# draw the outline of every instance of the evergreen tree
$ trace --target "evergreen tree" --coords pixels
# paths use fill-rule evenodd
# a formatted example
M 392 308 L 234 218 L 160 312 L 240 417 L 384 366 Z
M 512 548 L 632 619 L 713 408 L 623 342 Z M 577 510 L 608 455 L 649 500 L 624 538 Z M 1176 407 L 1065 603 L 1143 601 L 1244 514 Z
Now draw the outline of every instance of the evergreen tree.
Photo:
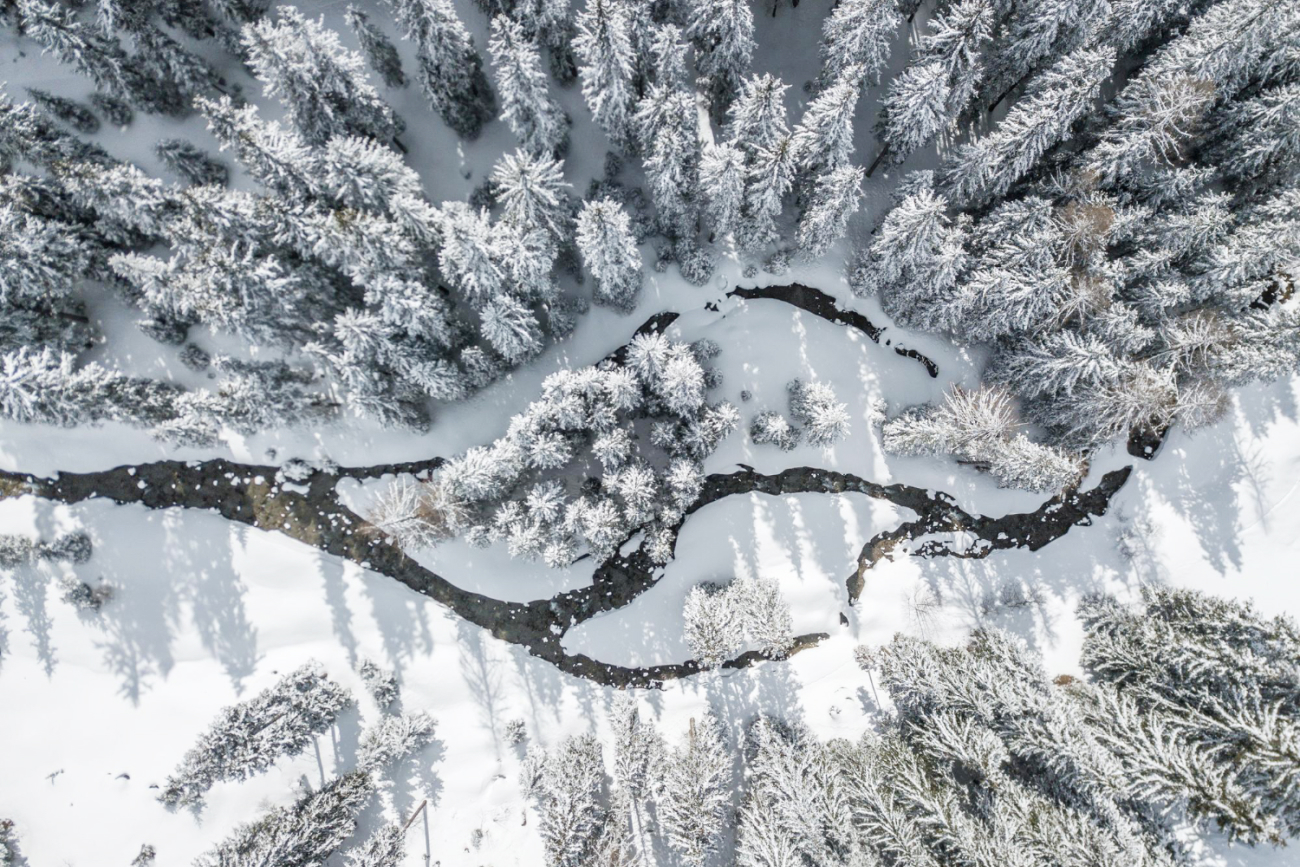
M 788 88 L 780 79 L 768 74 L 754 75 L 743 82 L 738 96 L 729 109 L 729 119 L 726 130 L 731 142 L 750 158 L 758 150 L 771 148 L 789 136 L 784 100 L 784 95 Z
M 832 445 L 847 435 L 849 428 L 849 417 L 846 405 L 837 401 L 836 395 L 829 385 L 823 382 L 804 383 L 797 379 L 788 384 L 790 411 L 792 417 L 804 425 L 810 444 L 823 446 Z
M 184 139 L 163 139 L 154 146 L 154 153 L 163 164 L 190 183 L 197 185 L 207 185 L 226 186 L 230 174 L 226 165 L 214 159 L 205 152 Z
M 482 61 L 465 26 L 456 14 L 451 0 L 389 0 L 398 22 L 417 46 L 418 77 L 426 97 L 445 122 L 459 135 L 468 139 L 476 138 L 484 123 L 494 114 L 494 98 L 482 69 Z
M 142 83 L 134 101 L 146 110 L 177 116 L 188 115 L 195 97 L 216 90 L 223 90 L 225 82 L 215 68 L 199 55 L 187 49 L 156 26 L 147 23 L 134 34 L 138 54 L 132 60 L 132 68 Z
M 877 82 L 880 70 L 888 60 L 894 36 L 903 23 L 897 0 L 842 0 L 834 8 L 823 24 L 821 50 L 823 61 L 823 79 L 828 82 L 838 81 L 847 74 L 860 77 L 859 84 Z
M 766 410 L 757 414 L 752 421 L 749 431 L 751 439 L 754 443 L 775 445 L 785 451 L 790 451 L 797 447 L 802 437 L 802 430 L 795 426 L 782 414 L 773 410 Z
M 1169 803 L 1183 803 L 1195 818 L 1214 821 L 1233 838 L 1280 843 L 1300 829 L 1300 799 L 1296 795 L 1300 764 L 1294 745 L 1294 720 L 1298 712 L 1297 663 L 1300 659 L 1300 632 L 1288 619 L 1262 619 L 1248 604 L 1218 599 L 1193 591 L 1144 586 L 1138 607 L 1122 606 L 1111 597 L 1089 596 L 1079 608 L 1085 631 L 1081 662 L 1093 680 L 1107 688 L 1091 716 L 1123 763 L 1132 788 Z
M 171 417 L 177 388 L 169 383 L 133 378 L 93 363 L 76 368 L 74 355 L 49 349 L 33 350 L 25 346 L 0 356 L 0 416 L 16 421 L 42 423 L 69 427 L 111 420 L 147 424 Z
M 400 131 L 400 122 L 367 79 L 362 57 L 344 48 L 335 32 L 324 28 L 321 22 L 308 20 L 293 6 L 280 7 L 275 22 L 265 19 L 244 28 L 243 40 L 248 52 L 248 63 L 256 75 L 263 80 L 266 96 L 277 96 L 285 107 L 290 122 L 308 144 L 319 146 L 336 135 L 363 135 L 390 142 Z
M 41 89 L 27 88 L 27 92 L 34 102 L 51 116 L 64 122 L 80 133 L 92 134 L 98 131 L 100 126 L 99 119 L 88 109 L 72 100 L 57 96 Z
M 894 80 L 882 104 L 884 117 L 880 126 L 884 146 L 876 162 L 891 154 L 898 163 L 913 151 L 926 145 L 942 130 L 954 126 L 977 92 L 984 72 L 984 50 L 991 36 L 998 11 L 996 0 L 958 0 L 951 5 L 936 11 L 927 24 L 927 31 L 919 38 L 914 59 Z
M 563 162 L 547 157 L 539 157 L 520 150 L 503 156 L 494 168 L 492 175 L 496 199 L 503 207 L 503 220 L 526 229 L 541 228 L 548 232 L 555 243 L 562 243 L 570 238 L 572 218 L 570 200 L 565 188 L 570 186 L 563 178 Z
M 250 175 L 267 189 L 295 200 L 312 195 L 315 169 L 311 151 L 296 135 L 286 132 L 276 123 L 260 120 L 255 105 L 237 107 L 228 96 L 215 101 L 200 97 L 195 99 L 195 107 L 208 119 L 208 127 L 223 149 L 231 149 Z
M 969 392 L 957 386 L 946 395 L 944 403 L 911 410 L 884 423 L 882 445 L 886 452 L 901 455 L 952 454 L 989 472 L 1003 485 L 1044 492 L 1055 492 L 1077 483 L 1082 474 L 1079 459 L 1060 449 L 1032 442 L 1022 433 L 1016 432 L 1019 425 L 1009 392 L 986 386 Z
M 1073 123 L 1089 111 L 1102 82 L 1109 74 L 1114 61 L 1114 49 L 1096 49 L 1070 55 L 1034 79 L 1025 97 L 1018 102 L 993 132 L 960 148 L 956 156 L 947 165 L 944 180 L 944 190 L 958 202 L 979 202 L 991 196 L 1001 196 L 1033 167 L 1048 149 L 1068 136 Z
M 791 146 L 797 166 L 803 173 L 826 172 L 848 165 L 854 149 L 853 138 L 853 121 L 860 92 L 862 76 L 855 66 L 845 71 L 810 103 L 791 139 Z
M 572 46 L 578 59 L 583 96 L 595 119 L 616 147 L 626 151 L 636 142 L 632 121 L 636 92 L 634 86 L 635 60 L 628 6 L 621 0 L 591 0 L 576 18 L 577 33 Z
M 715 235 L 730 235 L 740 225 L 745 195 L 746 167 L 744 153 L 737 147 L 731 144 L 705 145 L 700 162 L 699 171 L 699 186 L 705 193 L 704 212 Z
M 486 303 L 481 311 L 483 336 L 504 359 L 511 364 L 518 364 L 528 360 L 541 351 L 543 341 L 540 325 L 530 309 L 512 295 L 500 295 Z
M 351 703 L 350 694 L 327 678 L 320 664 L 312 662 L 300 667 L 248 701 L 224 708 L 209 729 L 186 755 L 174 774 L 170 776 L 158 797 L 163 803 L 174 806 L 200 804 L 206 791 L 217 781 L 243 780 L 268 769 L 280 757 L 298 755 L 313 742 L 314 736 L 327 730 L 334 722 L 339 712 Z
M 371 68 L 389 88 L 403 88 L 408 84 L 408 80 L 402 68 L 400 58 L 396 48 L 383 31 L 370 21 L 368 14 L 353 5 L 349 5 L 346 10 L 346 20 L 357 38 L 362 52 Z
M 983 87 L 986 100 L 992 106 L 1000 102 L 1010 90 L 1030 76 L 1040 65 L 1073 53 L 1098 41 L 1112 17 L 1112 8 L 1108 0 L 1046 0 L 1035 3 L 1016 3 L 1006 25 L 1000 34 L 990 58 L 988 79 Z M 1107 66 L 1113 64 L 1113 51 Z
M 332 779 L 317 791 L 306 794 L 290 806 L 271 810 L 255 822 L 237 828 L 233 834 L 209 853 L 196 861 L 196 867 L 304 867 L 325 862 L 355 830 L 359 813 L 374 791 L 376 781 L 364 771 L 354 771 Z
M 749 3 L 744 0 L 690 0 L 688 36 L 696 46 L 696 65 L 700 75 L 707 79 L 713 113 L 720 119 L 737 92 L 742 77 L 749 67 L 755 47 L 753 16 Z
M 587 735 L 568 738 L 551 754 L 524 763 L 524 789 L 535 797 L 540 815 L 540 832 L 548 867 L 576 867 L 587 862 L 597 843 L 605 820 L 605 811 L 602 804 L 605 788 L 605 776 L 601 746 L 594 736 Z
M 850 218 L 858 210 L 864 173 L 860 167 L 845 165 L 820 175 L 815 182 L 810 201 L 802 217 L 798 229 L 797 240 L 800 247 L 808 257 L 818 257 L 844 235 Z
M 542 70 L 536 44 L 524 35 L 524 30 L 519 24 L 504 15 L 497 15 L 492 20 L 489 47 L 497 72 L 496 81 L 502 108 L 501 116 L 519 140 L 524 150 L 539 157 L 561 156 L 567 145 L 569 119 L 549 93 L 545 74 Z
M 738 245 L 746 251 L 757 251 L 780 238 L 775 221 L 783 210 L 785 197 L 793 185 L 798 167 L 796 150 L 791 136 L 786 135 L 769 146 L 756 149 L 751 156 L 744 211 L 737 236 Z
M 719 847 L 730 802 L 732 777 L 731 759 L 720 722 L 710 709 L 697 720 L 692 718 L 686 744 L 667 755 L 656 798 L 657 812 L 667 843 L 687 867 L 703 867 Z
M 596 281 L 593 297 L 599 303 L 606 304 L 620 310 L 629 310 L 634 307 L 641 287 L 641 261 L 635 238 L 632 234 L 629 219 L 623 207 L 611 199 L 601 199 L 584 205 L 577 219 L 576 240 L 584 262 Z
M 691 588 L 686 597 L 682 615 L 684 637 L 699 667 L 706 670 L 716 668 L 735 657 L 743 647 L 745 641 L 741 609 L 730 586 L 703 584 Z
M 74 66 L 81 73 L 92 79 L 97 87 L 114 95 L 133 100 L 140 92 L 139 82 L 133 74 L 127 56 L 117 41 L 107 37 L 77 20 L 75 12 L 71 9 L 37 0 L 15 0 L 23 33 L 38 42 L 59 60 Z
M 357 755 L 357 765 L 359 769 L 374 774 L 430 744 L 434 738 L 435 722 L 424 711 L 408 714 L 384 714 L 362 734 Z
M 480 307 L 499 294 L 504 284 L 505 274 L 496 240 L 486 211 L 475 212 L 465 204 L 456 202 L 444 204 L 442 220 L 442 246 L 439 251 L 439 264 L 444 275 L 454 288 L 461 292 L 476 307 Z
M 386 824 L 370 836 L 359 846 L 349 851 L 345 856 L 348 867 L 400 867 L 405 856 L 404 829 L 400 824 Z
M 638 105 L 634 120 L 639 134 L 644 166 L 657 212 L 657 219 L 660 230 L 671 238 L 693 237 L 699 210 L 696 198 L 699 182 L 699 161 L 700 153 L 697 110 L 692 95 L 672 84 L 655 83 Z M 682 51 L 682 45 L 676 44 L 677 51 Z

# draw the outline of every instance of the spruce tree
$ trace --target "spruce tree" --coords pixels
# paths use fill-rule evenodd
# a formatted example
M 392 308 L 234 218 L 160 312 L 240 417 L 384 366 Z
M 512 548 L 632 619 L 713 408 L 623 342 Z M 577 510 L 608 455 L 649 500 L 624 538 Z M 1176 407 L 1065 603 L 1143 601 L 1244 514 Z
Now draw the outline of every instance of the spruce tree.
M 860 83 L 876 83 L 880 70 L 888 60 L 895 35 L 903 23 L 897 0 L 842 0 L 833 9 L 823 24 L 821 50 L 823 61 L 823 80 L 834 83 L 847 74 L 860 77 Z
M 705 145 L 700 163 L 699 172 L 700 187 L 705 193 L 704 213 L 715 235 L 729 235 L 740 225 L 745 197 L 746 177 L 745 157 L 740 149 L 731 144 Z
M 196 745 L 186 755 L 174 774 L 169 777 L 157 799 L 171 806 L 201 804 L 206 791 L 218 781 L 243 780 L 268 769 L 281 757 L 298 755 L 313 743 L 314 736 L 328 730 L 340 711 L 351 703 L 351 696 L 327 677 L 319 663 L 307 663 L 282 678 L 275 684 L 248 701 L 224 708 Z
M 853 135 L 853 122 L 861 87 L 861 77 L 854 67 L 845 71 L 810 103 L 791 139 L 791 145 L 797 165 L 802 173 L 828 172 L 847 165 L 854 150 Z
M 184 139 L 165 139 L 155 144 L 154 153 L 164 165 L 191 184 L 224 186 L 228 183 L 229 171 L 226 165 L 214 159 L 205 152 Z
M 426 97 L 445 122 L 459 135 L 468 139 L 475 138 L 486 121 L 493 115 L 495 100 L 482 68 L 482 60 L 467 29 L 457 15 L 451 0 L 389 0 L 397 20 L 417 47 L 418 78 Z
M 687 867 L 703 867 L 718 849 L 721 842 L 727 810 L 731 803 L 732 779 L 731 759 L 721 723 L 710 709 L 697 720 L 692 718 L 685 744 L 667 755 L 656 797 L 657 813 L 668 845 Z
M 567 146 L 569 119 L 549 93 L 546 76 L 541 67 L 536 43 L 525 36 L 523 28 L 505 15 L 497 15 L 492 19 L 489 47 L 496 70 L 496 82 L 502 109 L 501 116 L 521 143 L 524 150 L 538 157 L 559 157 Z
M 34 102 L 51 116 L 66 123 L 76 131 L 87 134 L 98 132 L 100 125 L 99 119 L 88 109 L 74 101 L 39 89 L 27 88 L 27 92 Z
M 263 82 L 266 95 L 278 97 L 286 109 L 289 121 L 308 144 L 318 146 L 338 135 L 363 135 L 390 142 L 401 130 L 400 122 L 367 79 L 362 56 L 343 48 L 336 33 L 323 27 L 321 22 L 308 20 L 293 6 L 280 7 L 275 22 L 265 18 L 244 28 L 243 35 L 250 67 Z
M 563 179 L 563 162 L 547 157 L 539 157 L 520 150 L 503 156 L 494 167 L 492 175 L 496 201 L 502 205 L 504 220 L 526 229 L 540 228 L 545 230 L 556 243 L 564 243 L 571 235 L 572 216 L 569 197 L 564 188 L 571 186 Z
M 845 165 L 818 176 L 810 196 L 810 200 L 801 218 L 797 233 L 797 242 L 807 256 L 818 257 L 845 234 L 849 220 L 858 209 L 861 196 L 861 188 L 864 172 L 860 167 Z
M 687 37 L 695 44 L 697 54 L 696 66 L 701 76 L 706 79 L 713 113 L 716 118 L 721 118 L 737 91 L 742 77 L 749 68 L 755 47 L 753 15 L 750 5 L 746 0 L 689 0 Z
M 368 14 L 353 5 L 349 5 L 346 10 L 346 20 L 357 38 L 362 52 L 371 68 L 389 88 L 401 88 L 407 86 L 408 80 L 402 68 L 400 58 L 396 48 L 383 31 L 370 21 Z
M 635 60 L 628 6 L 621 0 L 591 0 L 576 18 L 577 34 L 573 41 L 573 48 L 579 63 L 578 70 L 584 98 L 595 119 L 616 147 L 625 151 L 634 146 L 636 139 L 632 118 L 637 94 L 634 87 Z
M 626 311 L 634 307 L 641 288 L 641 259 L 626 211 L 616 202 L 608 198 L 585 203 L 577 219 L 576 240 L 586 266 L 597 282 L 592 294 L 596 302 Z

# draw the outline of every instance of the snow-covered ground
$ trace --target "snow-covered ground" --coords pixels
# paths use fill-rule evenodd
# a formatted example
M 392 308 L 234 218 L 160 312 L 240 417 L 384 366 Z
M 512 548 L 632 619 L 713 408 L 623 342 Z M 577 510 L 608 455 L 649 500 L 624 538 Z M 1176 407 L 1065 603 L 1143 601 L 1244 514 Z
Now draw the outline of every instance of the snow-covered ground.
M 404 708 L 428 710 L 438 721 L 437 742 L 397 769 L 382 800 L 386 817 L 405 819 L 426 798 L 430 807 L 410 830 L 407 864 L 537 866 L 543 857 L 517 782 L 520 752 L 503 738 L 506 722 L 523 718 L 532 739 L 548 746 L 582 730 L 605 734 L 615 692 L 563 674 L 393 581 L 290 540 L 194 511 L 155 511 L 94 501 L 67 507 L 25 497 L 0 501 L 0 532 L 42 536 L 84 528 L 96 543 L 89 563 L 29 566 L 0 573 L 0 816 L 14 819 L 32 865 L 126 865 L 145 842 L 156 846 L 160 864 L 186 864 L 269 805 L 290 803 L 303 778 L 313 786 L 353 763 L 361 726 L 378 711 L 367 697 L 310 751 L 246 782 L 217 784 L 201 814 L 166 810 L 155 789 L 222 706 L 245 699 L 310 658 L 363 698 L 355 663 L 367 657 L 398 672 Z M 661 581 L 633 604 L 587 622 L 566 635 L 565 648 L 611 663 L 648 664 L 687 659 L 679 613 L 688 588 L 699 581 L 752 573 L 776 578 L 792 608 L 796 632 L 827 631 L 829 640 L 788 660 L 680 680 L 641 695 L 642 712 L 674 741 L 707 703 L 720 712 L 734 736 L 760 711 L 802 720 L 823 736 L 856 737 L 876 707 L 874 689 L 852 660 L 855 644 L 881 644 L 900 631 L 954 644 L 980 624 L 1009 628 L 1042 652 L 1050 674 L 1075 672 L 1082 633 L 1072 611 L 1080 595 L 1097 589 L 1128 595 L 1152 580 L 1252 600 L 1263 613 L 1300 615 L 1295 563 L 1300 556 L 1300 378 L 1241 390 L 1225 420 L 1191 437 L 1176 429 L 1152 462 L 1135 461 L 1120 449 L 1098 456 L 1086 487 L 1107 470 L 1134 463 L 1134 473 L 1105 516 L 1037 551 L 998 552 L 983 560 L 901 558 L 872 569 L 859 603 L 849 607 L 845 583 L 865 539 L 907 517 L 889 504 L 854 495 L 732 496 L 691 517 Z M 732 286 L 805 282 L 888 326 L 876 302 L 853 298 L 841 273 L 846 244 L 818 263 L 797 265 L 789 275 L 742 280 L 743 262 L 725 258 L 710 287 L 690 287 L 675 274 L 649 271 L 638 309 L 627 317 L 593 308 L 570 339 L 465 404 L 440 408 L 431 434 L 418 437 L 353 421 L 314 431 L 271 431 L 212 450 L 170 449 L 125 426 L 61 429 L 0 423 L 0 468 L 29 472 L 83 471 L 170 457 L 261 461 L 323 457 L 351 466 L 449 455 L 498 436 L 554 369 L 597 361 L 659 309 L 682 311 L 674 335 L 717 340 L 725 383 L 715 395 L 740 405 L 744 427 L 760 409 L 785 409 L 785 384 L 794 377 L 828 381 L 851 411 L 852 435 L 831 449 L 757 447 L 739 430 L 708 461 L 709 472 L 811 465 L 947 491 L 969 511 L 994 514 L 1035 509 L 1041 496 L 997 489 L 988 478 L 948 460 L 885 458 L 868 420 L 874 400 L 895 409 L 934 399 L 952 382 L 974 382 L 981 360 L 930 336 L 888 330 L 940 364 L 938 380 L 891 348 L 779 302 L 726 299 Z M 434 200 L 465 197 L 497 156 L 514 144 L 499 122 L 468 146 L 435 121 L 416 88 L 388 96 L 413 128 L 404 138 Z M 587 583 L 590 563 L 558 572 L 452 542 L 420 558 L 458 587 L 524 602 Z M 759 16 L 759 69 L 785 75 L 793 117 L 801 110 L 826 2 Z M 129 324 L 130 312 L 107 295 L 90 306 L 108 340 L 98 358 L 196 386 L 203 382 Z M 140 118 L 127 132 L 102 131 L 103 144 L 157 172 L 148 148 L 156 138 L 180 133 L 215 150 L 201 123 Z M 598 171 L 603 150 L 575 88 L 560 94 L 577 125 L 567 175 L 579 192 Z M 87 84 L 22 43 L 26 55 L 8 76 L 11 94 L 30 84 L 81 97 Z M 115 596 L 99 613 L 83 614 L 59 599 L 57 579 L 66 573 L 115 588 Z M 1211 843 L 1205 865 L 1283 865 L 1289 853 Z M 858 224 L 863 232 L 883 207 L 893 179 L 878 175 Z M 860 106 L 858 160 L 873 155 L 871 98 Z M 341 20 L 344 3 L 299 4 L 352 40 Z M 482 47 L 486 19 L 468 2 L 458 3 Z M 361 504 L 380 482 L 340 487 L 350 501 Z M 18 56 L 9 35 L 0 37 L 0 56 Z M 206 348 L 231 348 L 212 335 L 196 334 Z

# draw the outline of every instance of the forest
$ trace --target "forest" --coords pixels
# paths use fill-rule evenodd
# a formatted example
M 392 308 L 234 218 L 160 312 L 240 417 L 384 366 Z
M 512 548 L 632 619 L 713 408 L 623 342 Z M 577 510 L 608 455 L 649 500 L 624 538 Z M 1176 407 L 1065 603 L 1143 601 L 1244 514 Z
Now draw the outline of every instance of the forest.
M 1282 865 L 1300 823 L 1300 600 L 1290 588 L 1300 450 L 1300 3 L 1278 0 L 358 0 L 349 5 L 262 0 L 0 0 L 0 483 L 0 739 L 26 756 L 0 759 L 0 863 L 302 867 L 454 865 L 829 867 Z M 36 724 L 43 715 L 85 717 L 108 746 L 57 757 L 74 730 Z

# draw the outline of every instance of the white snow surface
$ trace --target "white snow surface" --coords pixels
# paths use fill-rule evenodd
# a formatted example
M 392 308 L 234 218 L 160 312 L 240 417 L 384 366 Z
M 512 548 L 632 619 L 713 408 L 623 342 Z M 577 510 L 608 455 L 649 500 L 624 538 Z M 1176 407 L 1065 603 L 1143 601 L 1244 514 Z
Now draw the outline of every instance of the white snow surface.
M 585 730 L 606 735 L 615 691 L 563 674 L 390 579 L 291 540 L 196 511 L 155 511 L 97 501 L 67 507 L 27 497 L 0 501 L 0 532 L 51 536 L 79 528 L 93 536 L 96 552 L 86 564 L 45 563 L 0 573 L 0 815 L 15 820 L 23 853 L 33 865 L 125 865 L 148 842 L 165 865 L 187 864 L 246 821 L 354 764 L 360 729 L 378 714 L 353 667 L 365 657 L 399 673 L 402 708 L 428 710 L 438 722 L 435 742 L 396 770 L 364 828 L 408 817 L 425 798 L 430 806 L 407 836 L 407 865 L 538 865 L 543 853 L 516 779 L 521 752 L 503 739 L 506 722 L 523 718 L 531 741 L 548 745 Z M 1300 378 L 1241 390 L 1225 420 L 1192 436 L 1176 429 L 1153 462 L 1135 460 L 1118 448 L 1098 456 L 1085 487 L 1107 470 L 1132 464 L 1135 472 L 1106 515 L 1037 551 L 997 552 L 982 560 L 900 558 L 871 570 L 860 603 L 850 608 L 844 583 L 865 540 L 909 517 L 890 504 L 857 496 L 730 497 L 692 516 L 659 583 L 632 604 L 570 630 L 564 647 L 610 663 L 649 664 L 687 659 L 679 613 L 693 583 L 754 573 L 775 578 L 792 607 L 796 632 L 827 631 L 829 639 L 789 660 L 685 679 L 640 694 L 641 711 L 673 742 L 708 704 L 719 712 L 734 739 L 760 711 L 803 721 L 821 736 L 857 737 L 877 709 L 874 688 L 852 662 L 855 644 L 881 645 L 898 631 L 956 644 L 978 625 L 1010 629 L 1043 654 L 1049 674 L 1076 672 L 1081 630 L 1073 612 L 1080 594 L 1099 589 L 1130 597 L 1143 582 L 1159 582 L 1252 600 L 1264 614 L 1300 615 L 1295 563 L 1300 555 Z M 889 326 L 875 301 L 852 298 L 842 273 L 847 243 L 815 263 L 797 263 L 789 275 L 742 280 L 743 261 L 726 257 L 708 288 L 648 269 L 639 308 L 627 317 L 593 307 L 573 337 L 466 403 L 439 408 L 432 433 L 421 438 L 352 420 L 322 430 L 272 431 L 209 450 L 167 448 L 137 430 L 115 425 L 67 430 L 0 422 L 0 467 L 26 472 L 84 471 L 165 458 L 225 457 L 258 463 L 327 457 L 349 466 L 449 455 L 498 437 L 551 371 L 597 361 L 659 309 L 683 311 L 673 336 L 716 339 L 725 382 L 709 399 L 730 399 L 742 409 L 742 427 L 707 462 L 709 472 L 816 465 L 948 492 L 969 512 L 1032 511 L 1041 496 L 997 489 L 987 477 L 943 459 L 885 458 L 868 420 L 872 400 L 884 399 L 892 410 L 934 399 L 953 382 L 974 383 L 981 356 L 892 326 L 885 335 L 931 356 L 942 370 L 938 380 L 885 345 L 778 302 L 725 299 L 730 287 L 804 282 Z M 246 782 L 217 784 L 200 814 L 165 809 L 155 790 L 222 706 L 246 699 L 311 658 L 360 700 L 312 750 Z M 385 95 L 412 126 L 403 139 L 433 201 L 465 197 L 513 140 L 499 121 L 463 145 L 434 117 L 415 86 Z M 458 586 L 513 601 L 543 598 L 590 581 L 590 562 L 559 572 L 453 542 L 417 558 Z M 833 448 L 755 446 L 743 430 L 760 409 L 786 410 L 785 383 L 795 377 L 828 381 L 852 414 L 852 434 Z M 809 0 L 770 19 L 770 2 L 755 5 L 760 46 L 755 69 L 784 75 L 793 122 L 802 110 L 826 3 Z M 90 307 L 108 341 L 93 356 L 135 371 L 200 386 L 204 381 L 129 324 L 133 314 L 105 291 Z M 7 34 L 0 38 L 11 96 L 29 84 L 79 98 L 89 83 Z M 215 151 L 198 117 L 181 122 L 140 115 L 129 129 L 98 134 L 104 145 L 158 173 L 150 148 L 156 139 L 179 134 Z M 599 171 L 604 147 L 576 88 L 558 92 L 576 123 L 567 174 L 579 194 Z M 1211 835 L 1201 857 L 1203 865 L 1283 865 L 1286 851 L 1231 846 Z M 84 613 L 61 601 L 57 581 L 64 573 L 117 593 L 98 613 Z M 884 209 L 894 179 L 877 174 L 857 225 L 863 232 Z M 870 160 L 876 88 L 859 105 L 857 160 Z M 339 2 L 298 4 L 352 42 Z M 486 18 L 469 0 L 456 0 L 486 59 Z M 339 486 L 346 501 L 360 505 L 385 481 Z M 1023 582 L 1027 604 L 1010 607 L 995 603 L 1007 583 Z M 196 330 L 195 339 L 208 350 L 242 351 L 229 340 Z M 245 87 L 270 116 L 276 110 L 244 76 Z M 395 28 L 383 8 L 374 16 L 391 35 Z M 890 67 L 901 66 L 907 48 L 898 44 Z

